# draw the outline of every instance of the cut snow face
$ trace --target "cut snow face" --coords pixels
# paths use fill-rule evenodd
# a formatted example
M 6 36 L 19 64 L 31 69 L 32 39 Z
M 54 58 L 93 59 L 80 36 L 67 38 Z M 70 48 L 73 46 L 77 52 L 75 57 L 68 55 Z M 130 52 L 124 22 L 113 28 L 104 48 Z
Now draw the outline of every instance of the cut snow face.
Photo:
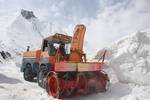
M 113 68 L 116 73 L 119 80 L 119 81 L 128 83 L 129 82 L 135 83 L 138 84 L 146 85 L 150 85 L 150 31 L 147 31 L 143 32 L 138 32 L 130 35 L 120 40 L 115 43 L 109 48 L 108 49 L 108 56 L 107 58 L 109 62 L 109 66 Z M 100 54 L 101 51 L 100 50 L 98 54 L 96 57 L 98 58 Z

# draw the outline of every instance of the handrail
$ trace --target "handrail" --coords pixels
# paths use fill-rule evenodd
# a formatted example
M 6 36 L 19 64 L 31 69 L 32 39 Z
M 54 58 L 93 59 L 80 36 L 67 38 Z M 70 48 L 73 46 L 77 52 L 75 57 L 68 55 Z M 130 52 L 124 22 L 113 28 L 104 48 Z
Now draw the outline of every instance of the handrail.
M 108 50 L 105 50 L 103 55 L 98 59 L 98 63 L 102 58 L 102 64 L 104 62 L 107 51 Z

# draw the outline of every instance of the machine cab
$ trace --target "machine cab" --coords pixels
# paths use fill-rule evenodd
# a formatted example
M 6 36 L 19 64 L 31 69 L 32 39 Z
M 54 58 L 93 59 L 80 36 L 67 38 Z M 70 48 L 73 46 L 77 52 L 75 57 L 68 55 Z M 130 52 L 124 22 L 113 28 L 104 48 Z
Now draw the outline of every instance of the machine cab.
M 41 52 L 42 50 L 41 54 L 41 58 L 49 58 L 49 63 L 53 63 L 58 62 L 63 60 L 67 60 L 69 56 L 70 50 L 70 45 L 72 38 L 73 37 L 65 35 L 63 34 L 57 33 L 44 39 L 42 45 Z

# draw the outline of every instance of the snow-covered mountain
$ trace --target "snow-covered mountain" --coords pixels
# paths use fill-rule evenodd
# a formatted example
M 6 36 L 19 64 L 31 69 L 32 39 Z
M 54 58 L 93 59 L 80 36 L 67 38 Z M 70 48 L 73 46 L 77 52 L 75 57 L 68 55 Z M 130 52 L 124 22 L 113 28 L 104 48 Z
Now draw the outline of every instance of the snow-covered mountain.
M 8 25 L 3 29 L 2 33 L 4 36 L 0 38 L 1 41 L 0 46 L 4 47 L 0 49 L 0 53 L 2 51 L 8 52 L 7 51 L 11 54 L 13 59 L 18 63 L 22 62 L 21 61 L 21 56 L 22 52 L 26 50 L 27 46 L 30 46 L 33 51 L 34 48 L 34 50 L 41 47 L 42 39 L 47 36 L 50 35 L 49 31 L 49 27 L 50 27 L 48 22 L 43 22 L 38 19 L 38 17 L 36 17 L 32 11 L 29 11 L 22 9 L 19 15 L 17 15 L 15 19 L 13 18 L 15 20 L 8 21 L 10 22 L 6 24 Z M 8 20 L 10 20 L 9 18 Z
M 34 15 L 32 11 L 30 11 L 22 10 L 20 14 L 11 24 L 7 29 L 7 33 L 8 37 L 10 40 L 10 46 L 15 49 L 19 49 L 19 51 L 21 51 L 25 50 L 27 46 L 31 46 L 33 48 L 38 48 L 36 47 L 40 46 L 42 38 L 44 37 L 42 33 L 43 29 L 42 23 L 40 23 L 40 22 L 36 16 Z
M 107 48 L 108 52 L 107 55 L 107 59 L 109 63 L 109 66 L 113 68 L 117 75 L 118 79 L 122 82 L 130 82 L 138 84 L 146 85 L 150 85 L 150 31 L 146 30 L 148 31 L 135 32 L 137 33 L 130 34 L 127 36 L 123 38 L 118 41 L 117 41 L 111 46 Z M 100 50 L 97 55 L 96 58 L 99 58 L 100 55 L 102 50 Z

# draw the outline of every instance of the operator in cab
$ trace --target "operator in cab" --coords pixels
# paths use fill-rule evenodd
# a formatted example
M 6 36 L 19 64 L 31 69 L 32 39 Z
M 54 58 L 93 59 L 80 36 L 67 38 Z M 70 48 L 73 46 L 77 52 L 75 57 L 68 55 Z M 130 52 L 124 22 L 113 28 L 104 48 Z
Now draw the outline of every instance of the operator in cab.
M 55 55 L 57 51 L 58 50 L 54 47 L 53 43 L 49 43 L 48 46 L 48 51 L 50 56 L 55 56 Z
M 65 44 L 63 43 L 62 42 L 59 46 L 59 47 L 56 54 L 57 58 L 58 61 L 62 61 L 66 60 L 66 55 Z
M 62 42 L 59 46 L 59 50 L 62 56 L 66 56 L 65 44 L 63 43 Z

